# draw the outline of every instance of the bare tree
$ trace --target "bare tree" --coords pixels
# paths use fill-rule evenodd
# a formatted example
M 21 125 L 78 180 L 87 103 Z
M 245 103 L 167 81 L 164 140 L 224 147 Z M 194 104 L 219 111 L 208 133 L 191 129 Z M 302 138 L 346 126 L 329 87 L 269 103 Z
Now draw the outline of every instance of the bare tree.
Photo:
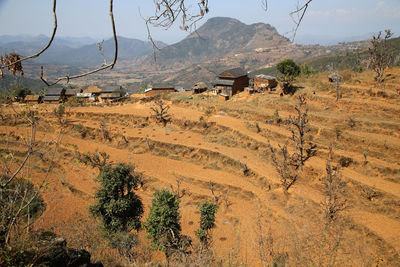
M 336 102 L 339 100 L 340 96 L 340 91 L 339 93 L 340 85 L 340 84 L 343 80 L 342 76 L 339 74 L 338 70 L 333 67 L 334 66 L 329 66 L 329 81 L 333 83 L 335 88 L 336 98 Z
M 158 100 L 151 109 L 153 113 L 151 116 L 153 118 L 158 122 L 163 124 L 164 128 L 166 126 L 169 121 L 170 123 L 171 117 L 168 113 L 169 107 L 170 109 L 169 105 L 165 105 L 165 104 L 162 100 Z
M 369 67 L 374 70 L 376 74 L 375 78 L 376 82 L 376 86 L 379 87 L 384 80 L 385 79 L 384 74 L 386 69 L 388 68 L 392 61 L 392 56 L 388 46 L 388 41 L 393 35 L 390 29 L 386 29 L 384 38 L 382 36 L 382 32 L 379 32 L 376 36 L 375 34 L 370 42 L 369 53 L 370 57 L 369 58 Z
M 298 104 L 295 108 L 296 112 L 296 116 L 289 116 L 288 121 L 291 134 L 290 140 L 294 143 L 296 149 L 292 156 L 292 164 L 298 169 L 304 166 L 305 162 L 312 157 L 316 155 L 316 145 L 307 139 L 307 135 L 310 131 L 308 116 L 308 110 L 306 107 L 306 99 L 305 95 L 298 95 Z
M 281 179 L 281 184 L 286 193 L 292 185 L 297 181 L 299 173 L 307 160 L 316 155 L 316 145 L 307 139 L 307 133 L 310 131 L 308 117 L 308 111 L 305 107 L 306 103 L 306 98 L 303 94 L 298 97 L 299 102 L 295 109 L 298 115 L 294 116 L 290 116 L 286 122 L 289 126 L 289 130 L 292 135 L 288 138 L 293 142 L 294 148 L 294 152 L 289 154 L 287 142 L 284 146 L 279 145 L 279 150 L 272 147 L 271 144 L 268 145 L 271 152 L 271 156 L 272 162 Z
M 100 128 L 102 135 L 103 139 L 109 141 L 113 140 L 111 139 L 109 130 L 107 129 L 107 125 L 105 121 L 106 120 L 102 120 L 100 123 Z
M 281 185 L 286 193 L 292 185 L 297 181 L 298 174 L 293 165 L 292 158 L 293 158 L 289 153 L 287 149 L 287 143 L 283 146 L 279 145 L 279 149 L 278 151 L 269 144 L 269 149 L 270 147 L 272 161 L 273 165 L 280 176 L 281 180 Z
M 345 189 L 346 183 L 342 181 L 339 166 L 332 166 L 332 159 L 333 155 L 332 148 L 330 148 L 328 159 L 326 165 L 326 177 L 322 178 L 322 183 L 325 189 L 324 192 L 326 196 L 326 200 L 322 204 L 324 208 L 325 216 L 329 223 L 334 221 L 337 217 L 340 212 L 344 210 L 347 206 L 346 201 L 343 196 L 343 193 Z

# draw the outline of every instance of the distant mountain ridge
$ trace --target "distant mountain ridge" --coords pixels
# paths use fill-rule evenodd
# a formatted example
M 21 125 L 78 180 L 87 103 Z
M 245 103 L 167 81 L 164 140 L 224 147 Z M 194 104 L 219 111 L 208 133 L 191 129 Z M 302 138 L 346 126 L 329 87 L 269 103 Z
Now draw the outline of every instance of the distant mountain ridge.
M 46 51 L 35 61 L 40 63 L 66 65 L 87 67 L 101 64 L 104 60 L 101 56 L 96 42 L 87 43 L 94 40 L 89 38 L 85 39 L 81 38 L 56 38 L 50 48 Z M 10 52 L 14 51 L 22 55 L 29 55 L 40 51 L 49 40 L 49 38 L 43 35 L 34 37 L 26 36 L 0 36 L 0 53 Z M 148 41 L 143 41 L 136 39 L 132 39 L 118 36 L 118 56 L 121 60 L 144 56 L 153 53 L 153 44 Z M 114 55 L 114 43 L 113 39 L 109 39 L 103 42 L 103 52 L 107 60 L 111 61 Z M 162 42 L 156 42 L 157 46 L 161 48 L 167 46 Z
M 285 45 L 289 45 L 290 41 L 286 38 L 280 35 L 275 28 L 268 24 L 259 23 L 247 25 L 236 19 L 224 17 L 216 17 L 210 19 L 196 31 L 192 33 L 180 42 L 166 47 L 160 50 L 157 56 L 158 64 L 165 65 L 173 64 L 177 62 L 184 63 L 198 63 L 212 58 L 230 54 L 248 52 L 253 51 L 258 48 L 265 48 Z

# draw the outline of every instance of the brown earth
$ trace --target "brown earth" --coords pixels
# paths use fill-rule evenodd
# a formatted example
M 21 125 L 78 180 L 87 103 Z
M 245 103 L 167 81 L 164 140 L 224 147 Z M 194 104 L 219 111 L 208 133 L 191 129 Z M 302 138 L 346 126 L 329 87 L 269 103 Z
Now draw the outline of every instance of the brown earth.
M 74 156 L 76 151 L 85 152 L 105 151 L 113 162 L 132 163 L 144 178 L 145 184 L 139 193 L 144 202 L 147 214 L 153 192 L 158 189 L 176 187 L 176 179 L 182 179 L 181 186 L 189 192 L 181 199 L 182 231 L 195 239 L 194 232 L 198 228 L 199 215 L 196 206 L 204 199 L 212 199 L 208 181 L 215 182 L 215 191 L 222 199 L 213 236 L 213 248 L 217 256 L 227 263 L 262 267 L 260 235 L 264 237 L 264 249 L 270 258 L 285 257 L 291 266 L 302 266 L 314 264 L 342 266 L 400 266 L 400 96 L 398 90 L 400 86 L 400 69 L 391 69 L 393 80 L 383 89 L 372 88 L 372 74 L 352 74 L 342 85 L 342 98 L 336 103 L 334 90 L 323 74 L 301 79 L 298 84 L 304 86 L 293 96 L 279 96 L 279 92 L 249 96 L 241 94 L 226 102 L 219 102 L 217 98 L 201 95 L 191 97 L 187 94 L 170 94 L 161 97 L 170 105 L 171 122 L 165 128 L 150 119 L 154 99 L 145 99 L 141 96 L 132 97 L 129 103 L 67 108 L 69 123 L 56 156 L 58 164 L 50 174 L 48 190 L 43 193 L 47 208 L 36 224 L 37 228 L 51 229 L 73 240 L 75 232 L 64 224 L 78 223 L 81 218 L 88 218 L 88 208 L 94 201 L 97 171 L 83 165 Z M 283 120 L 293 114 L 298 94 L 307 94 L 312 141 L 318 146 L 318 154 L 307 163 L 297 183 L 285 194 L 281 189 L 279 177 L 272 164 L 267 144 L 275 146 L 288 142 L 289 132 L 284 123 L 276 124 L 276 110 Z M 326 199 L 321 181 L 324 175 L 329 146 L 333 147 L 335 163 L 344 157 L 352 159 L 349 167 L 341 167 L 342 178 L 347 182 L 345 196 L 348 208 L 340 214 L 340 219 L 332 225 L 326 226 L 321 203 Z M 7 116 L 0 127 L 2 149 L 6 146 L 6 135 L 17 143 L 26 133 L 25 127 L 12 117 L 14 110 L 7 109 L 2 112 Z M 43 127 L 38 133 L 38 138 L 48 139 L 56 134 L 58 127 L 50 114 L 55 105 L 42 105 L 32 108 L 47 116 Z M 32 172 L 32 180 L 39 185 L 43 171 L 38 165 Z M 112 140 L 104 140 L 99 129 L 103 120 Z M 208 116 L 205 112 L 208 107 L 215 107 L 215 112 Z M 244 164 L 250 170 L 245 176 Z M 152 259 L 162 259 L 159 254 Z

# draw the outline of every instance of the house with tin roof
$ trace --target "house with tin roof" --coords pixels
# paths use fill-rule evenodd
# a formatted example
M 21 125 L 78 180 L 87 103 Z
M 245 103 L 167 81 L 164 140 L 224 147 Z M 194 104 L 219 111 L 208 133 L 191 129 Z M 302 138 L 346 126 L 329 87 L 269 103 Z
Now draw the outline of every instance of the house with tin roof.
M 213 84 L 214 89 L 225 95 L 227 95 L 230 97 L 244 90 L 244 88 L 249 86 L 249 79 L 246 71 L 242 68 L 235 68 L 229 69 L 224 71 L 219 74 L 217 78 Z
M 56 87 L 51 87 L 47 88 L 47 90 L 43 100 L 46 103 L 57 103 L 64 102 L 65 98 L 65 88 L 64 88 L 60 86 Z

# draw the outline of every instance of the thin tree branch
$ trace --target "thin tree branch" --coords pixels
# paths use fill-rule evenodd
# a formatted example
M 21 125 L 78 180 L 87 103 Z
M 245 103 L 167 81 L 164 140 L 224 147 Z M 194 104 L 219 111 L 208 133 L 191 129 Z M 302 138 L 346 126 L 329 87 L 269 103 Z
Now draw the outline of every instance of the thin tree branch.
M 46 46 L 43 48 L 38 52 L 37 53 L 30 56 L 23 57 L 18 60 L 13 62 L 9 64 L 4 66 L 0 66 L 0 69 L 6 68 L 10 66 L 14 65 L 20 62 L 30 59 L 35 58 L 39 56 L 48 49 L 51 45 L 55 37 L 57 29 L 58 24 L 57 24 L 56 5 L 56 0 L 53 0 L 53 8 L 52 10 L 54 21 L 53 31 L 50 39 Z
M 114 44 L 115 48 L 114 53 L 114 57 L 113 61 L 109 64 L 104 65 L 104 64 L 100 67 L 96 69 L 83 73 L 76 75 L 71 76 L 69 75 L 63 77 L 55 78 L 57 79 L 53 82 L 49 82 L 44 79 L 44 69 L 42 65 L 41 69 L 41 79 L 47 86 L 51 86 L 56 84 L 60 82 L 60 81 L 67 80 L 68 83 L 70 80 L 79 78 L 107 69 L 113 69 L 117 61 L 118 55 L 118 42 L 115 23 L 113 9 L 113 0 L 110 0 L 110 15 L 113 34 Z
M 314 0 L 307 0 L 307 2 L 303 5 L 302 6 L 297 8 L 295 11 L 293 11 L 289 14 L 292 18 L 296 25 L 294 31 L 293 29 L 293 33 L 292 42 L 293 42 L 297 33 L 297 31 L 302 21 L 307 10 L 309 6 L 309 4 Z M 293 17 L 294 14 L 302 14 L 298 17 L 300 18 L 296 21 Z

